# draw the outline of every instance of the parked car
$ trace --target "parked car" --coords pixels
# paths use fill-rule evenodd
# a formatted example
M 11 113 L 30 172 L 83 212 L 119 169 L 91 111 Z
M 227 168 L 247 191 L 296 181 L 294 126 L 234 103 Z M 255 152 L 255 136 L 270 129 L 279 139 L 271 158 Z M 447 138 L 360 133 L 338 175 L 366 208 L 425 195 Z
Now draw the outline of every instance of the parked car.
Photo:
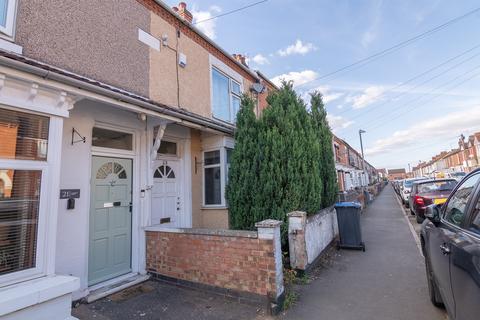
M 393 180 L 392 182 L 394 189 L 395 193 L 400 196 L 400 186 L 403 180 Z
M 447 174 L 448 177 L 456 179 L 457 181 L 461 181 L 466 175 L 466 173 L 464 172 L 452 172 Z
M 402 202 L 406 207 L 409 207 L 409 199 L 411 191 L 412 186 L 415 181 L 424 180 L 426 179 L 424 178 L 412 178 L 408 179 L 405 179 L 400 186 L 400 194 Z
M 414 182 L 412 186 L 409 201 L 410 212 L 416 216 L 417 223 L 422 223 L 425 219 L 425 215 L 424 217 L 426 207 L 431 204 L 443 204 L 457 184 L 456 179 L 433 179 L 431 180 L 422 180 Z
M 433 204 L 427 207 L 425 215 L 428 219 L 422 224 L 421 237 L 421 242 L 425 259 L 426 271 L 431 302 L 437 306 L 444 306 L 451 320 L 470 320 L 479 319 L 480 315 L 480 185 L 480 170 L 475 170 L 464 178 L 456 187 L 443 205 Z

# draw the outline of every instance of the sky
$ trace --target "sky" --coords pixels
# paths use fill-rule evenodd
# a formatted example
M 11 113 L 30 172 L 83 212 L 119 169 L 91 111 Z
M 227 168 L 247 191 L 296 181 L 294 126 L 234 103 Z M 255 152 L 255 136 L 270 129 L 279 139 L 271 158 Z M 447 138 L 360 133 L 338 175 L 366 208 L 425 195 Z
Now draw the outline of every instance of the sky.
M 475 13 L 426 36 L 372 60 L 328 77 L 323 76 L 432 29 L 479 7 L 477 0 L 401 0 L 396 1 L 366 0 L 270 0 L 251 8 L 195 25 L 228 52 L 247 54 L 250 68 L 261 71 L 277 84 L 283 79 L 293 80 L 296 91 L 308 101 L 309 91 L 318 90 L 323 94 L 331 128 L 335 134 L 360 151 L 359 130 L 364 130 L 363 139 L 366 160 L 378 168 L 392 168 L 413 166 L 443 151 L 457 147 L 460 134 L 467 136 L 480 130 L 480 38 L 478 32 L 480 25 L 480 13 Z M 253 3 L 257 0 L 194 0 L 187 3 L 197 22 Z M 177 2 L 168 0 L 167 4 L 176 6 Z

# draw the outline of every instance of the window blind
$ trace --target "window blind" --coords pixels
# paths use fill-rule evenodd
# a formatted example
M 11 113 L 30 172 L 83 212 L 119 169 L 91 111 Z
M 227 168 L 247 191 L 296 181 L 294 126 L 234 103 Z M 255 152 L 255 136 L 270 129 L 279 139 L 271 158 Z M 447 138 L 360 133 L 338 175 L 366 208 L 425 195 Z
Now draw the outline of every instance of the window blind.
M 38 160 L 45 161 L 47 158 L 48 140 L 49 118 L 47 117 L 31 114 L 0 108 L 0 159 Z
M 36 257 L 37 233 L 39 210 L 41 175 L 41 170 L 24 170 L 0 169 L 0 212 L 0 275 L 23 270 L 35 267 Z

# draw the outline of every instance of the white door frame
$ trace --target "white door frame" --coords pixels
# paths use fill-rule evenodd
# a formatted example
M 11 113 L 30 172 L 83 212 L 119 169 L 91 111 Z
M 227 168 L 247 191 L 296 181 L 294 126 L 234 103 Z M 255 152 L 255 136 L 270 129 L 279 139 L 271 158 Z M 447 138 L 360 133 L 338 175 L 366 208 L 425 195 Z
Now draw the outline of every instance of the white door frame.
M 190 137 L 180 137 L 166 132 L 162 139 L 163 140 L 177 143 L 177 156 L 162 155 L 158 155 L 155 161 L 172 160 L 179 161 L 179 168 L 181 176 L 180 185 L 180 195 L 182 199 L 182 213 L 185 217 L 185 228 L 192 228 L 192 202 L 191 187 L 192 189 L 191 180 L 191 149 L 190 151 L 191 142 Z M 153 175 L 156 167 L 151 166 L 149 172 L 148 180 L 153 187 Z M 151 225 L 151 208 L 152 197 L 150 192 L 149 201 L 150 199 L 148 218 L 149 225 Z M 153 127 L 150 131 L 151 139 L 148 140 L 153 142 Z
M 141 244 L 145 241 L 140 241 L 140 237 L 143 232 L 140 232 L 141 226 L 141 217 L 142 211 L 140 205 L 140 195 L 138 191 L 140 188 L 140 156 L 139 152 L 141 144 L 140 136 L 135 129 L 97 122 L 96 121 L 93 127 L 103 128 L 133 134 L 133 151 L 126 150 L 102 148 L 92 146 L 89 167 L 90 177 L 92 169 L 92 158 L 95 156 L 130 159 L 132 160 L 132 209 L 131 242 L 131 265 L 132 273 L 145 273 L 141 268 L 142 264 L 141 261 L 147 259 L 144 255 L 145 250 L 140 250 Z M 86 237 L 87 258 L 85 264 L 86 275 L 88 279 L 89 247 L 89 237 Z M 89 205 L 91 202 L 91 197 L 89 194 Z M 87 219 L 90 220 L 90 212 Z M 94 286 L 97 287 L 103 283 L 101 283 Z M 88 220 L 88 226 L 91 224 Z M 90 191 L 91 189 L 91 181 L 90 183 Z

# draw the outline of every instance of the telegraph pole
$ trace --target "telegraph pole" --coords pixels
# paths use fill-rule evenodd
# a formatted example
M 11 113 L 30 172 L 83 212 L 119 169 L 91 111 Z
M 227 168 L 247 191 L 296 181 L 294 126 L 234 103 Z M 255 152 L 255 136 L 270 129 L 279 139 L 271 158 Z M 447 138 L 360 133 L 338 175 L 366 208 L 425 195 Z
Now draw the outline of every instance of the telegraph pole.
M 366 133 L 366 131 L 365 131 L 361 129 L 360 128 L 359 133 L 360 142 L 362 158 L 363 166 L 363 170 L 366 177 L 367 175 L 365 168 L 365 162 L 363 146 L 362 135 L 364 133 Z

